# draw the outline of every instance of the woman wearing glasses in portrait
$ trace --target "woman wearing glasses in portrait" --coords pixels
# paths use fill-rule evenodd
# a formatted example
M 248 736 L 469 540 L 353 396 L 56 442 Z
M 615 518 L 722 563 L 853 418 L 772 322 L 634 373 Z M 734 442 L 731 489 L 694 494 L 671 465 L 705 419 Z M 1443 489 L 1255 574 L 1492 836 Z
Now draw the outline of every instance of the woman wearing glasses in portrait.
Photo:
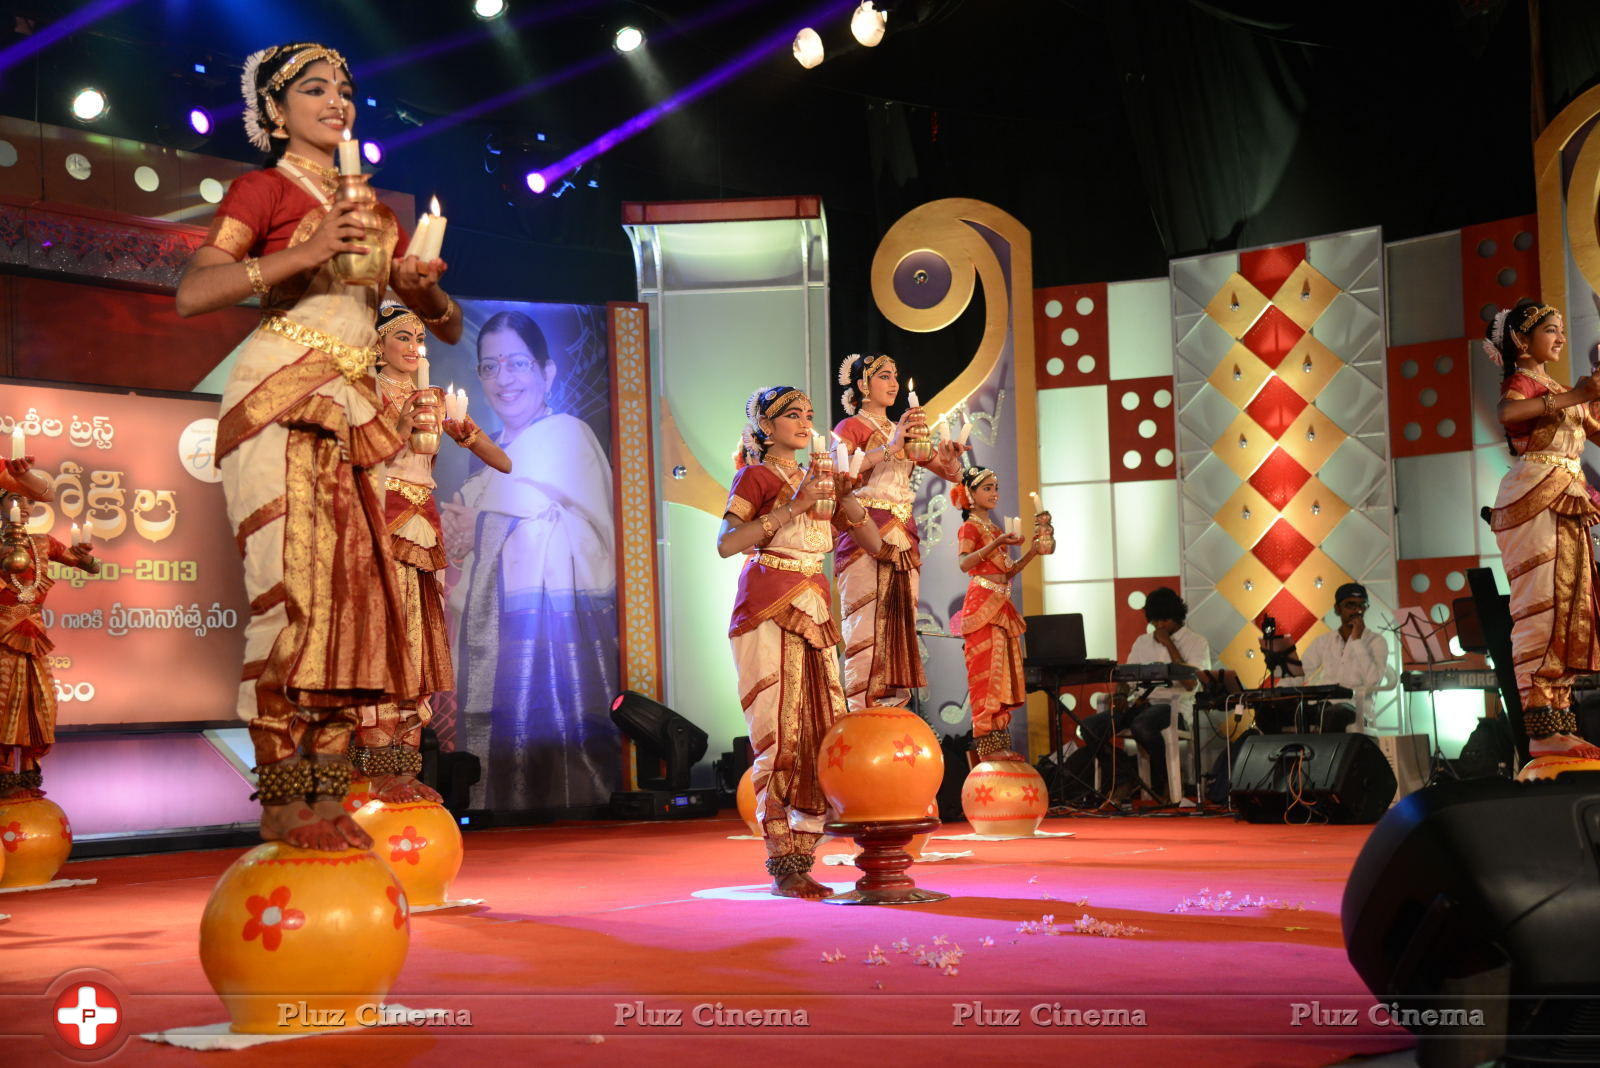
M 607 715 L 618 677 L 612 473 L 602 445 L 587 423 L 548 405 L 558 371 L 541 327 L 523 311 L 500 311 L 485 322 L 477 338 L 477 371 L 485 397 L 501 428 L 493 437 L 513 462 L 511 475 L 483 468 L 466 479 L 458 502 L 443 504 L 448 546 L 471 546 L 461 563 L 465 594 L 451 597 L 460 607 L 457 671 L 459 746 L 483 757 L 485 805 L 500 809 L 564 808 L 605 802 L 616 785 L 621 761 L 617 734 Z

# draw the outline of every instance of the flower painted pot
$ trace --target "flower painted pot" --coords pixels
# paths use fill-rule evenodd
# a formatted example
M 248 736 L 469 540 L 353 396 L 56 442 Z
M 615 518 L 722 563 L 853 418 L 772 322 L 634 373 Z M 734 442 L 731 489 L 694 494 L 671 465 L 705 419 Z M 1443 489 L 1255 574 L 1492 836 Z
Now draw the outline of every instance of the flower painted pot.
M 0 806 L 0 852 L 4 858 L 4 867 L 0 874 L 0 888 L 39 886 L 53 880 L 71 852 L 72 838 L 70 823 L 62 809 L 48 798 L 31 797 L 11 801 Z
M 213 890 L 201 920 L 200 957 L 206 976 L 226 1006 L 235 1033 L 278 1034 L 337 1029 L 361 1024 L 365 1007 L 380 1004 L 400 971 L 409 947 L 409 903 L 388 865 L 368 850 L 333 852 L 300 849 L 281 842 L 268 842 L 246 853 L 225 872 Z
M 412 905 L 437 905 L 445 903 L 449 886 L 458 873 L 463 859 L 463 841 L 456 818 L 440 803 L 429 801 L 390 803 L 372 799 L 355 811 L 352 818 L 373 838 L 373 852 L 392 868 Z
M 1048 808 L 1047 792 L 1042 778 L 1035 768 L 1022 761 L 982 761 L 970 772 L 963 786 L 961 795 L 963 812 L 976 833 L 988 835 L 1031 835 L 1036 831 Z
M 753 783 L 753 768 L 747 768 L 740 780 L 736 792 L 736 803 L 738 812 L 752 835 L 762 837 L 762 831 L 757 815 L 757 802 L 756 793 Z
M 1600 771 L 1600 761 L 1557 754 L 1547 754 L 1532 758 L 1519 772 L 1516 778 L 1520 782 L 1549 781 L 1569 772 Z
M 824 793 L 839 821 L 857 823 L 922 819 L 943 778 L 943 754 L 933 731 L 922 719 L 903 707 L 881 706 L 847 714 L 836 721 L 823 738 L 819 754 L 819 779 Z

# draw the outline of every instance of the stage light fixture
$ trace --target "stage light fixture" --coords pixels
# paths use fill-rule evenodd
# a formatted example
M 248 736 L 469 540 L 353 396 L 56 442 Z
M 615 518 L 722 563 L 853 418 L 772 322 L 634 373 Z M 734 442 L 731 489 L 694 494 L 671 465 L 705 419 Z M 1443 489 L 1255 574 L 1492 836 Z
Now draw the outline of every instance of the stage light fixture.
M 104 92 L 92 87 L 87 87 L 78 91 L 71 100 L 71 114 L 80 121 L 91 122 L 100 119 L 107 113 L 109 105 Z
M 528 187 L 533 194 L 543 194 L 547 188 L 547 180 L 543 174 L 537 171 L 532 171 L 527 173 L 525 180 Z
M 212 117 L 206 109 L 197 106 L 189 109 L 188 114 L 188 122 L 191 129 L 197 134 L 208 137 L 214 129 L 214 122 Z
M 861 45 L 868 47 L 874 47 L 882 41 L 886 31 L 887 13 L 876 9 L 872 0 L 863 0 L 852 14 L 850 26 L 852 34 Z
M 645 38 L 643 32 L 634 26 L 624 26 L 617 31 L 614 38 L 613 47 L 620 53 L 626 54 L 634 51 L 643 45 Z
M 380 165 L 384 158 L 384 150 L 379 142 L 370 140 L 362 142 L 362 155 L 368 164 L 375 166 Z
M 476 17 L 483 20 L 492 20 L 503 16 L 507 9 L 506 0 L 474 0 L 472 9 Z
M 823 43 L 819 34 L 812 27 L 806 27 L 797 34 L 793 43 L 793 54 L 802 67 L 809 69 L 815 68 L 823 61 L 825 53 Z

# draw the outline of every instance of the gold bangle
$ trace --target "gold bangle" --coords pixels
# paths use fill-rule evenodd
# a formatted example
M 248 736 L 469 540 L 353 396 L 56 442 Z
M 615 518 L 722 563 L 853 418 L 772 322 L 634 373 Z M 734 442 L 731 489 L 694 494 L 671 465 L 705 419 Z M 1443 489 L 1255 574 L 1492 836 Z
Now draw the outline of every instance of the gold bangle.
M 1543 412 L 1546 415 L 1552 414 L 1556 409 L 1556 396 L 1553 392 L 1548 392 L 1542 396 L 1544 403 Z
M 470 448 L 478 438 L 481 432 L 481 426 L 473 425 L 470 431 L 456 441 L 463 448 Z
M 251 288 L 258 295 L 264 297 L 270 295 L 271 287 L 262 276 L 259 259 L 255 257 L 247 257 L 243 262 Z
M 452 297 L 447 296 L 447 307 L 439 316 L 431 318 L 418 312 L 418 316 L 424 324 L 430 327 L 435 327 L 443 325 L 452 317 L 458 306 Z
M 869 523 L 871 520 L 870 512 L 865 511 L 861 519 L 854 521 L 847 521 L 848 527 L 852 529 Z
M 772 513 L 765 513 L 758 517 L 766 538 L 769 539 L 775 535 L 776 529 L 773 525 L 771 517 Z

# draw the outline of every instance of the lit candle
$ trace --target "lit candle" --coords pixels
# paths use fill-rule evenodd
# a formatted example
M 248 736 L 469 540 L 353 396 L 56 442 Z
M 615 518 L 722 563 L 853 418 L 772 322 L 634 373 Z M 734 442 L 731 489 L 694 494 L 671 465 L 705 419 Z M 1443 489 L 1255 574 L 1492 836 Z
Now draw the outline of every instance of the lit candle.
M 359 174 L 361 170 L 360 151 L 360 144 L 352 139 L 352 131 L 347 127 L 344 132 L 343 139 L 337 149 L 337 170 L 342 175 L 348 175 Z
M 20 427 L 15 427 L 12 432 L 11 439 L 11 459 L 21 459 L 25 454 L 25 435 Z
M 430 243 L 430 233 L 435 221 L 435 216 L 425 212 L 419 219 L 407 249 L 407 255 L 417 257 L 420 262 L 427 262 L 424 254 Z
M 82 544 L 82 537 L 80 525 L 74 522 L 71 525 L 70 531 L 71 543 L 74 546 Z
M 1036 515 L 1044 511 L 1038 491 L 1030 491 L 1030 495 Z
M 1012 532 L 1016 537 L 1021 537 L 1022 533 L 1022 522 L 1020 516 L 1013 516 L 1011 521 L 1012 523 Z
M 824 452 L 825 444 L 824 440 L 820 434 L 812 430 L 812 445 L 811 450 L 813 454 L 813 461 Z
M 18 500 L 14 498 L 10 504 L 9 520 L 13 524 L 21 524 L 21 513 Z
M 419 224 L 418 232 L 411 245 L 412 254 L 416 255 L 421 262 L 426 263 L 439 258 L 448 219 L 441 214 L 441 208 L 436 196 L 432 196 L 430 202 L 430 212 L 424 215 Z
M 86 518 L 82 531 L 82 544 L 88 547 L 92 547 L 94 538 L 93 523 L 92 518 Z
M 851 455 L 850 460 L 849 474 L 853 477 L 859 477 L 863 467 L 865 450 L 857 450 Z
M 429 388 L 429 361 L 425 358 L 419 357 L 416 375 L 416 386 L 417 390 L 425 390 Z
M 458 390 L 458 414 L 457 419 L 462 420 L 466 419 L 468 411 L 468 396 L 464 389 Z
M 957 440 L 957 444 L 964 446 L 967 444 L 970 435 L 973 428 L 973 424 L 970 418 L 966 418 L 961 432 Z
M 909 406 L 913 408 L 920 407 L 920 404 L 914 383 L 914 379 L 908 381 L 908 400 Z

